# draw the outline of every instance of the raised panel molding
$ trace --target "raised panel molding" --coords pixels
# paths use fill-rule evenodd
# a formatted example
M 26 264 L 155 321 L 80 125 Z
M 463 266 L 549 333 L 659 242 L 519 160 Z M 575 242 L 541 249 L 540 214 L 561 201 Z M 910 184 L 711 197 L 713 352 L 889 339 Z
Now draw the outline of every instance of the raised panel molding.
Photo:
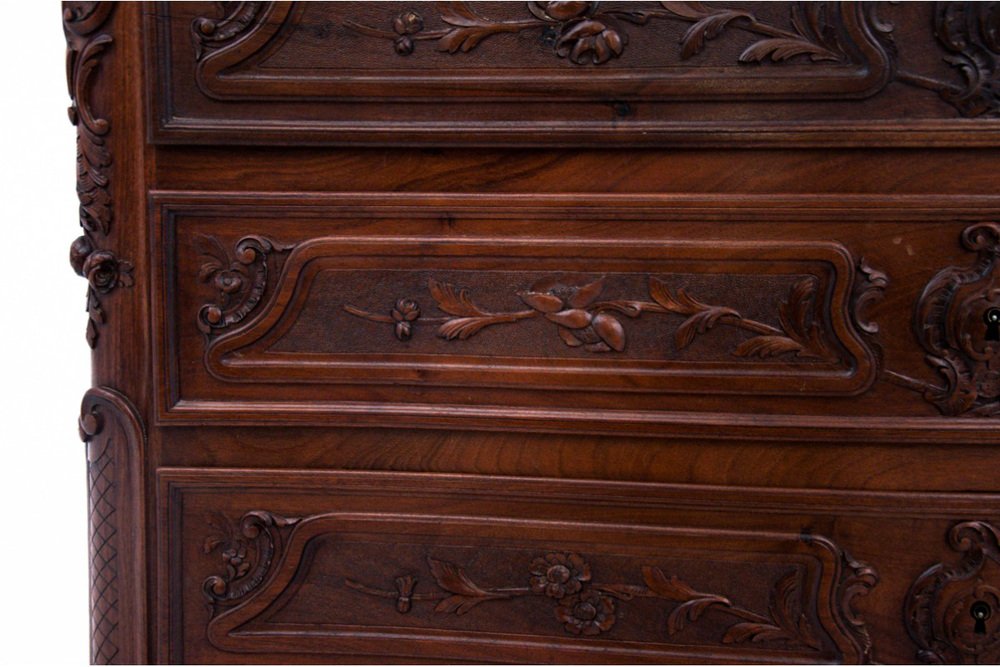
M 81 439 L 86 443 L 88 471 L 91 631 L 91 664 L 140 664 L 148 662 L 146 638 L 145 533 L 143 465 L 145 453 L 145 432 L 140 416 L 127 398 L 112 389 L 102 387 L 89 390 L 83 399 L 79 423 Z
M 690 554 L 688 568 L 704 559 L 724 562 L 738 550 L 742 562 L 758 559 L 776 572 L 763 609 L 748 609 L 727 591 L 702 592 L 689 581 L 651 561 L 640 566 L 633 580 L 608 579 L 588 563 L 589 556 L 557 548 L 533 553 L 515 542 L 505 549 L 474 548 L 480 568 L 499 567 L 524 553 L 523 577 L 494 587 L 483 583 L 463 565 L 436 558 L 432 544 L 423 556 L 429 573 L 381 571 L 376 552 L 370 565 L 359 569 L 357 559 L 336 566 L 349 574 L 339 581 L 320 584 L 309 581 L 308 570 L 325 569 L 324 550 L 362 538 L 357 534 L 387 535 L 404 544 L 439 530 L 447 534 L 460 526 L 466 537 L 491 534 L 492 521 L 334 513 L 292 519 L 264 511 L 251 511 L 235 522 L 223 515 L 211 518 L 204 553 L 221 556 L 226 570 L 205 580 L 202 588 L 215 609 L 207 631 L 212 644 L 225 651 L 281 650 L 280 635 L 295 634 L 294 652 L 335 651 L 338 642 L 362 640 L 370 631 L 353 626 L 334 604 L 321 623 L 290 625 L 274 616 L 277 608 L 294 608 L 297 590 L 330 585 L 345 593 L 381 598 L 384 620 L 378 636 L 406 653 L 433 658 L 456 657 L 463 651 L 441 643 L 448 641 L 474 646 L 491 640 L 480 623 L 468 628 L 452 622 L 414 642 L 402 620 L 417 605 L 431 605 L 433 615 L 486 616 L 491 627 L 504 628 L 505 601 L 533 597 L 541 607 L 552 607 L 552 623 L 516 640 L 526 648 L 541 640 L 533 635 L 563 634 L 562 644 L 574 637 L 613 639 L 623 624 L 641 622 L 642 652 L 626 643 L 605 646 L 603 650 L 619 659 L 659 650 L 662 655 L 708 655 L 718 658 L 739 647 L 768 656 L 798 656 L 858 663 L 872 661 L 872 641 L 854 606 L 855 597 L 867 594 L 879 579 L 874 569 L 853 559 L 824 536 L 739 533 L 715 530 L 708 536 L 692 531 L 660 529 L 649 531 L 664 559 L 684 562 L 673 550 Z M 666 626 L 651 633 L 648 619 L 621 611 L 640 599 L 653 601 L 668 614 Z M 537 543 L 541 529 L 556 536 L 571 533 L 572 526 L 523 521 L 512 528 Z M 684 629 L 710 619 L 722 630 L 703 647 Z M 596 536 L 609 532 L 599 525 L 586 528 Z M 609 533 L 600 544 L 607 548 L 615 544 Z M 332 544 L 323 538 L 345 535 Z M 516 655 L 498 647 L 500 655 Z
M 997 142 L 1000 103 L 996 94 L 1000 45 L 996 37 L 1000 11 L 996 2 L 940 2 L 908 6 L 879 2 L 829 2 L 710 4 L 695 2 L 532 2 L 495 5 L 474 2 L 350 3 L 238 2 L 219 7 L 198 4 L 184 9 L 163 2 L 159 18 L 150 17 L 161 45 L 188 51 L 156 63 L 165 76 L 178 82 L 185 94 L 164 86 L 158 93 L 160 141 L 252 141 L 366 145 L 388 140 L 395 144 L 587 145 L 594 142 L 703 145 L 814 143 L 913 145 L 932 137 L 936 143 Z M 942 119 L 973 118 L 983 127 L 974 135 Z M 701 101 L 706 112 L 692 117 L 674 101 Z M 220 102 L 266 110 L 267 120 L 244 109 L 224 114 Z M 297 48 L 310 51 L 309 68 L 288 58 Z M 415 101 L 445 105 L 435 121 Z M 383 119 L 376 125 L 365 120 L 374 99 Z M 731 116 L 733 103 L 745 104 L 743 114 Z M 828 112 L 831 104 L 847 109 L 841 114 Z

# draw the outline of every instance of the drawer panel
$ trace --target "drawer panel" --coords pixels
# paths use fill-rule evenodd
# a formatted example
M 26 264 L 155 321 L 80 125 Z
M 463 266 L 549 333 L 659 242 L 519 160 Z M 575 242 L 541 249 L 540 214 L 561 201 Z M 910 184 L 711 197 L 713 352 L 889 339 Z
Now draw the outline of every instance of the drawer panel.
M 758 490 L 439 475 L 164 469 L 159 474 L 165 524 L 163 590 L 176 604 L 160 609 L 171 661 L 203 662 L 397 659 L 598 662 L 616 661 L 912 662 L 918 650 L 935 652 L 949 661 L 993 654 L 1000 643 L 1000 627 L 993 623 L 980 633 L 969 608 L 979 602 L 998 612 L 993 586 L 1000 584 L 995 522 L 1000 512 L 998 497 Z M 928 569 L 939 561 L 967 569 Z
M 958 431 L 995 441 L 997 433 L 976 423 L 997 411 L 994 328 L 987 318 L 1000 307 L 993 285 L 1000 226 L 975 221 L 997 214 L 995 208 L 932 209 L 923 201 L 884 203 L 868 197 L 862 207 L 813 197 L 796 200 L 646 196 L 511 196 L 337 195 L 253 196 L 158 192 L 152 199 L 162 245 L 158 290 L 166 296 L 159 315 L 163 420 L 224 419 L 251 422 L 285 417 L 318 423 L 357 421 L 384 425 L 565 427 L 618 429 L 662 433 L 723 419 L 745 428 L 790 433 L 800 426 L 885 433 Z
M 996 98 L 990 94 L 991 60 L 997 46 L 985 37 L 995 19 L 989 7 L 963 3 L 880 5 L 857 3 L 751 2 L 729 7 L 688 2 L 656 3 L 319 2 L 179 3 L 151 4 L 148 21 L 152 105 L 157 117 L 153 137 L 160 142 L 237 142 L 241 143 L 575 145 L 602 143 L 712 145 L 832 145 L 996 144 Z M 973 133 L 954 119 L 976 119 Z

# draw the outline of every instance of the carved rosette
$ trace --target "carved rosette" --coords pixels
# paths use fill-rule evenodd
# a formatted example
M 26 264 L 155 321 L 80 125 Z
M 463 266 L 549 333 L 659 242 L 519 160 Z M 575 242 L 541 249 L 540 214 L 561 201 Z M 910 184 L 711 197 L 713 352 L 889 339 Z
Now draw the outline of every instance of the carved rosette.
M 996 527 L 984 521 L 970 521 L 956 524 L 948 534 L 948 546 L 961 555 L 957 562 L 936 564 L 921 575 L 909 589 L 904 606 L 905 621 L 909 634 L 919 647 L 916 658 L 921 662 L 935 664 L 994 664 L 1000 661 L 1000 535 Z
M 96 347 L 100 327 L 107 319 L 101 300 L 116 289 L 133 285 L 132 264 L 101 246 L 110 232 L 113 218 L 113 206 L 110 188 L 112 157 L 107 143 L 111 122 L 94 111 L 92 93 L 93 81 L 113 40 L 111 34 L 103 30 L 114 9 L 114 2 L 63 2 L 63 22 L 67 43 L 67 71 L 69 91 L 72 101 L 69 111 L 70 120 L 77 128 L 77 188 L 80 205 L 80 224 L 85 232 L 71 246 L 70 261 L 75 271 L 88 280 L 87 309 L 88 313 L 87 340 L 92 348 Z
M 91 660 L 92 664 L 134 664 L 148 662 L 145 651 L 145 604 L 142 568 L 144 564 L 143 487 L 141 464 L 145 442 L 144 430 L 137 411 L 124 396 L 106 387 L 89 390 L 83 401 L 79 423 L 81 439 L 87 444 L 90 546 Z

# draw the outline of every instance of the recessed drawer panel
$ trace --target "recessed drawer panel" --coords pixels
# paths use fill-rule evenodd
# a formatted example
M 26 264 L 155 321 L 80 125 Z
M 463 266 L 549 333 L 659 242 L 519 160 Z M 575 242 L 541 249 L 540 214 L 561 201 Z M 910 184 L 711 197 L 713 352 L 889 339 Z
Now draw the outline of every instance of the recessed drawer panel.
M 1000 614 L 995 594 L 998 572 L 995 525 L 986 520 L 1000 512 L 998 498 L 761 490 L 405 474 L 244 471 L 211 472 L 169 469 L 159 472 L 167 530 L 163 586 L 177 605 L 160 610 L 171 637 L 170 660 L 192 662 L 396 659 L 587 662 L 740 661 L 779 663 L 911 661 L 922 648 L 952 661 L 996 651 L 999 635 L 995 621 L 978 631 L 976 609 Z M 929 570 L 938 561 L 961 568 Z
M 654 145 L 833 145 L 997 144 L 997 102 L 990 89 L 995 42 L 988 37 L 995 18 L 989 5 L 911 3 L 876 5 L 861 3 L 748 2 L 729 7 L 692 2 L 656 3 L 323 2 L 161 3 L 148 16 L 152 108 L 157 117 L 152 134 L 158 142 L 314 143 L 340 145 L 591 145 L 595 143 Z M 965 118 L 976 124 L 974 133 L 955 120 Z
M 288 416 L 321 423 L 358 420 L 383 425 L 502 424 L 530 428 L 556 424 L 657 431 L 725 419 L 747 428 L 790 429 L 800 425 L 873 431 L 971 429 L 997 409 L 993 315 L 1000 312 L 993 279 L 1000 226 L 976 221 L 983 209 L 929 211 L 919 205 L 889 209 L 876 201 L 811 210 L 804 201 L 598 196 L 483 197 L 477 196 L 249 196 L 161 193 L 153 197 L 163 251 L 161 328 L 164 419 L 209 418 L 257 421 Z M 954 219 L 952 223 L 920 224 L 937 215 Z

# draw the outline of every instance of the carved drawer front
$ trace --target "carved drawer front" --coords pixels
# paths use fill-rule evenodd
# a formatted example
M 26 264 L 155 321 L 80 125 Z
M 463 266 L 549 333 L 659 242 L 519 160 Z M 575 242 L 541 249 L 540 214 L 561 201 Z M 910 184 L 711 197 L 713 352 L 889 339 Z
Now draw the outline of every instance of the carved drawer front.
M 929 437 L 956 429 L 994 441 L 998 434 L 976 418 L 997 412 L 995 320 L 1000 306 L 994 287 L 1000 225 L 979 221 L 997 212 L 988 209 L 934 210 L 845 205 L 835 211 L 804 212 L 804 204 L 640 197 L 492 197 L 488 204 L 476 196 L 319 196 L 291 198 L 158 193 L 153 199 L 161 243 L 160 373 L 168 390 L 161 398 L 161 418 L 254 421 L 294 417 L 305 421 L 474 426 L 489 419 L 531 428 L 568 425 L 587 430 L 668 431 L 714 424 L 771 434 L 796 427 L 841 428 L 868 438 Z
M 711 3 L 687 2 L 495 3 L 481 2 L 191 3 L 158 3 L 148 18 L 155 86 L 150 91 L 157 120 L 155 135 L 160 141 L 289 141 L 343 144 L 416 143 L 587 144 L 597 142 L 732 144 L 823 143 L 913 144 L 918 142 L 997 143 L 994 61 L 1000 51 L 993 30 L 997 19 L 990 3 L 945 3 L 775 2 Z M 955 119 L 976 118 L 976 134 L 967 133 Z
M 174 604 L 160 609 L 171 661 L 220 662 L 414 657 L 436 660 L 483 660 L 618 661 L 911 662 L 916 658 L 971 662 L 995 656 L 1000 641 L 997 530 L 986 518 L 1000 516 L 1000 498 L 760 490 L 413 474 L 164 470 L 159 475 L 168 529 L 162 585 Z

